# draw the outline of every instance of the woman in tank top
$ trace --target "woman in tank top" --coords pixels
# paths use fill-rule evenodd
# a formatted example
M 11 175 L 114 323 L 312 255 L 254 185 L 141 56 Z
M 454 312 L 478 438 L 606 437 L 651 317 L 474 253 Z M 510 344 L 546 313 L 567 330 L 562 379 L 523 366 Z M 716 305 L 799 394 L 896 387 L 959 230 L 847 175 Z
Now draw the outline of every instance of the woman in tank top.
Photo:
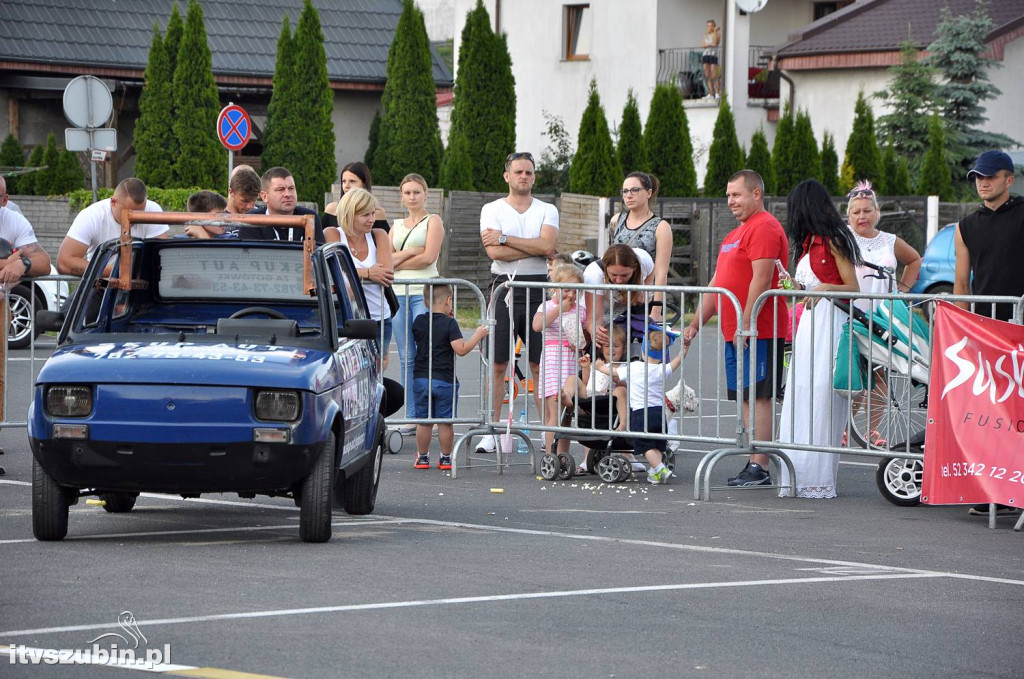
M 413 173 L 404 177 L 400 185 L 402 202 L 407 211 L 406 218 L 395 220 L 390 234 L 393 264 L 395 269 L 395 289 L 399 303 L 399 308 L 392 320 L 401 369 L 400 379 L 405 387 L 407 417 L 428 417 L 427 413 L 417 413 L 412 386 L 414 361 L 416 353 L 416 344 L 412 335 L 413 319 L 427 311 L 423 294 L 423 285 L 403 285 L 402 280 L 435 278 L 439 276 L 437 261 L 445 235 L 442 221 L 438 215 L 427 213 L 425 206 L 428 188 L 427 183 L 421 175 Z M 403 434 L 415 432 L 415 425 L 409 425 L 400 429 Z
M 342 198 L 350 189 L 361 188 L 372 193 L 370 169 L 363 162 L 353 162 L 344 166 L 340 174 L 341 194 Z M 321 218 L 326 242 L 338 242 L 341 238 L 341 232 L 336 214 L 338 201 L 326 205 L 325 213 Z M 388 233 L 389 227 L 384 209 L 378 205 L 375 212 L 374 227 Z
M 611 238 L 611 244 L 623 244 L 646 251 L 654 261 L 654 285 L 666 285 L 672 246 L 672 232 L 668 222 L 654 214 L 652 207 L 657 198 L 659 183 L 655 176 L 643 172 L 635 171 L 626 175 L 621 192 L 624 210 L 612 218 L 612 222 L 615 226 Z M 650 316 L 657 321 L 663 318 L 663 308 L 658 305 L 652 305 Z M 658 292 L 654 296 L 654 301 L 661 301 L 664 293 Z

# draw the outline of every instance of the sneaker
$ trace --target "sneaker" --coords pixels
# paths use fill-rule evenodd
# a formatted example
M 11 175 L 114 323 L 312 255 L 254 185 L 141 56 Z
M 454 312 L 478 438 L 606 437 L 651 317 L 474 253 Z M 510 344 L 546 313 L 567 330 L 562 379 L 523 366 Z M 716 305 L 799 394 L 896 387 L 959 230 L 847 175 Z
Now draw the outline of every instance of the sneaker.
M 727 485 L 737 487 L 771 485 L 771 478 L 768 472 L 756 463 L 748 462 L 742 471 L 736 476 L 728 479 Z
M 478 454 L 483 454 L 494 453 L 496 449 L 495 436 L 488 435 L 483 437 L 477 445 L 476 452 Z
M 451 455 L 441 455 L 438 462 L 438 469 L 443 470 L 450 470 L 452 467 Z
M 647 471 L 647 466 L 640 462 L 634 461 L 631 464 L 632 471 L 638 474 Z
M 664 467 L 659 471 L 648 470 L 647 478 L 647 482 L 655 485 L 662 484 L 666 484 L 673 475 L 671 471 L 666 467 Z
M 995 516 L 1015 516 L 1021 513 L 1021 508 L 997 504 L 995 512 Z M 968 514 L 974 516 L 989 516 L 989 504 L 977 504 L 969 509 Z
M 419 469 L 428 469 L 430 466 L 429 455 L 423 454 L 417 456 L 417 458 L 414 464 L 414 468 Z

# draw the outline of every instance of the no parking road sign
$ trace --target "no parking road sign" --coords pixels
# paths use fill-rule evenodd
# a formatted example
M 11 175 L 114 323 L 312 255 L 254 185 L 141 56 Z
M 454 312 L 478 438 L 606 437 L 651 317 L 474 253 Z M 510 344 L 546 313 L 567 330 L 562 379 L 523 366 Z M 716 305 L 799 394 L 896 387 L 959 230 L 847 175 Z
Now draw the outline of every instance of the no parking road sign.
M 252 125 L 249 116 L 245 110 L 238 105 L 230 104 L 223 108 L 218 117 L 217 124 L 217 134 L 222 145 L 231 151 L 239 151 L 246 146 L 251 136 Z

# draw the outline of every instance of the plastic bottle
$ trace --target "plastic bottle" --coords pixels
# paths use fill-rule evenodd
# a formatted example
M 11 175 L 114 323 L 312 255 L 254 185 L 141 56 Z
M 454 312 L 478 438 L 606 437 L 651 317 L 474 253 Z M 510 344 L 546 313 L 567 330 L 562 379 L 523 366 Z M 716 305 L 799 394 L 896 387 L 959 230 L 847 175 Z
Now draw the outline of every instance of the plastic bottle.
M 782 289 L 789 290 L 794 289 L 794 284 L 790 275 L 780 259 L 776 259 L 775 264 L 779 274 L 779 285 Z
M 518 420 L 522 433 L 528 437 L 530 433 L 529 430 L 525 429 L 527 422 L 526 408 L 524 406 L 521 410 Z M 529 447 L 521 438 L 517 437 L 517 445 L 516 449 L 518 454 L 529 454 Z

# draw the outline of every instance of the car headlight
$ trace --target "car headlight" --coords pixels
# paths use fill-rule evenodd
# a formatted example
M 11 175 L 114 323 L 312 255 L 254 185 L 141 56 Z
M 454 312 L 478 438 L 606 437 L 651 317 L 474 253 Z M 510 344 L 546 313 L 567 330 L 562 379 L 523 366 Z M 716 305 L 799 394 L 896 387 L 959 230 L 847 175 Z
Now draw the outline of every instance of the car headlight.
M 92 409 L 93 403 L 92 389 L 87 386 L 60 385 L 47 388 L 45 400 L 47 413 L 52 416 L 59 417 L 83 417 L 89 415 Z
M 299 392 L 294 391 L 261 390 L 256 392 L 255 405 L 255 414 L 258 419 L 270 421 L 294 421 L 298 419 L 301 411 L 301 400 Z

